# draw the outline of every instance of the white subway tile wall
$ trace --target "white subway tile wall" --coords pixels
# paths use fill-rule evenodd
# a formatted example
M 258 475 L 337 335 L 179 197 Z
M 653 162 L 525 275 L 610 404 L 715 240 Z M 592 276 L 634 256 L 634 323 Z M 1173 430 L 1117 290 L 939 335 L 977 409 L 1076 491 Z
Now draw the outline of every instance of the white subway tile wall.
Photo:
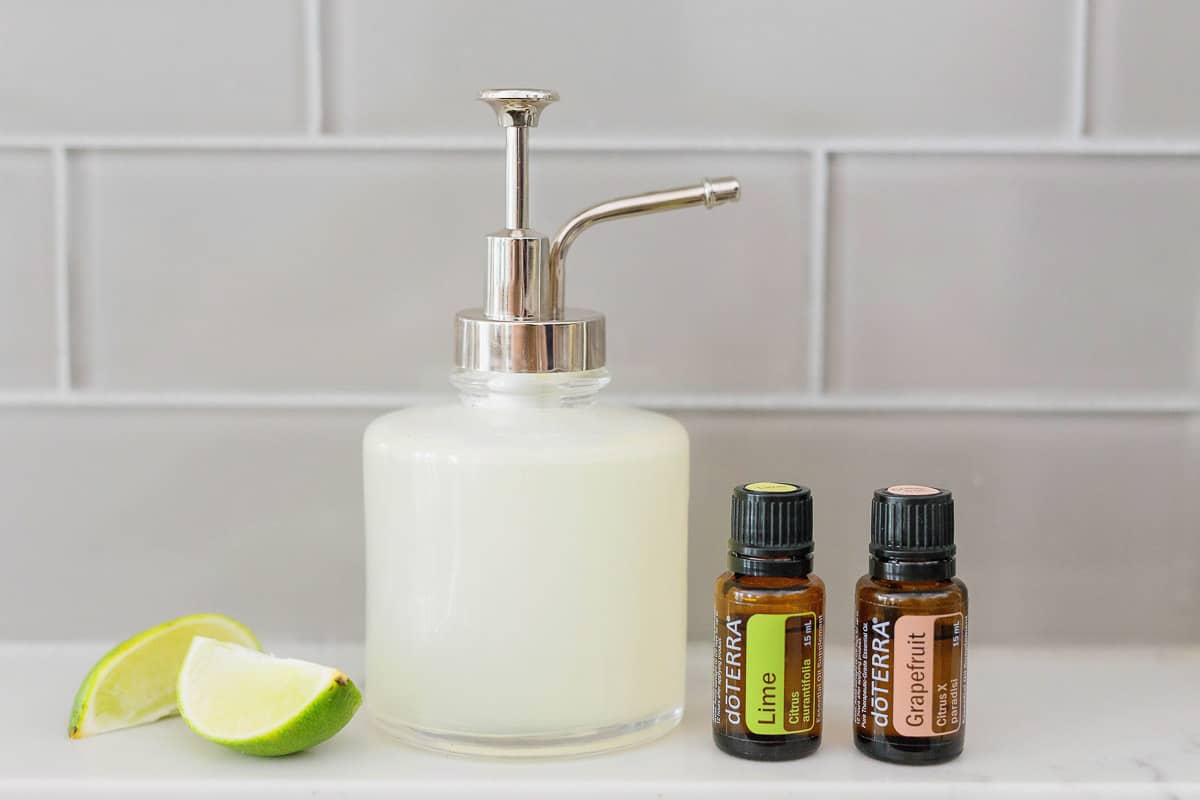
M 1097 134 L 1155 137 L 1170 136 L 1200 136 L 1200 49 L 1196 46 L 1200 33 L 1200 5 L 1192 0 L 1095 0 L 1097 5 L 1093 32 L 1095 76 L 1093 94 L 1092 127 Z
M 47 153 L 34 150 L 0 150 L 0 260 L 0 388 L 48 388 L 54 385 L 55 321 L 55 295 L 53 261 L 53 213 L 51 175 L 51 160 Z
M 503 160 L 494 153 L 317 152 L 252 153 L 240 152 L 106 152 L 82 154 L 72 166 L 74 236 L 71 242 L 78 343 L 75 377 L 88 390 L 439 391 L 445 388 L 454 310 L 482 303 L 485 235 L 503 224 Z M 794 155 L 555 154 L 542 157 L 534 171 L 533 213 L 549 228 L 600 197 L 671 185 L 725 169 L 756 185 L 743 203 L 723 209 L 720 227 L 702 213 L 659 217 L 598 229 L 571 251 L 570 303 L 612 311 L 611 363 L 620 385 L 649 391 L 704 390 L 736 392 L 746 385 L 784 391 L 803 390 L 805 330 L 793 309 L 808 303 L 805 263 L 808 221 L 805 157 Z M 779 342 L 775 359 L 741 358 L 743 344 L 722 326 L 688 325 L 698 313 L 736 319 L 744 338 Z M 688 274 L 686 293 L 680 294 L 680 268 Z
M 852 584 L 865 569 L 871 489 L 913 475 L 956 491 L 961 573 L 972 590 L 972 631 L 979 641 L 1102 641 L 1118 632 L 1128 641 L 1198 640 L 1200 629 L 1200 561 L 1191 493 L 1199 476 L 1200 426 L 1181 415 L 888 414 L 706 411 L 676 414 L 692 435 L 694 476 L 689 569 L 691 631 L 700 638 L 711 629 L 711 583 L 723 567 L 730 487 L 748 476 L 802 476 L 815 490 L 816 569 L 829 585 L 829 638 L 849 643 Z M 0 520 L 8 537 L 0 571 L 0 638 L 67 637 L 115 638 L 174 615 L 205 609 L 234 614 L 262 633 L 285 638 L 360 638 L 363 632 L 361 503 L 359 435 L 373 410 L 21 409 L 0 415 L 0 483 L 7 493 Z
M 334 130 L 353 133 L 475 133 L 479 127 L 478 111 L 461 101 L 485 84 L 537 85 L 551 73 L 570 101 L 555 109 L 552 129 L 579 135 L 794 136 L 815 133 L 874 134 L 997 134 L 1058 133 L 1065 123 L 1070 4 L 1033 1 L 942 0 L 909 5 L 880 0 L 723 0 L 698 4 L 687 0 L 609 0 L 603 3 L 564 3 L 551 0 L 513 0 L 503 3 L 444 0 L 399 3 L 388 0 L 333 0 L 329 7 L 329 122 Z
M 452 309 L 473 304 L 481 293 L 479 264 L 484 232 L 499 225 L 484 192 L 503 180 L 503 163 L 488 154 L 236 152 L 104 152 L 83 154 L 73 168 L 75 230 L 71 243 L 76 315 L 76 378 L 85 390 L 373 391 L 442 388 L 452 341 L 446 334 Z
M 1195 391 L 1200 351 L 1196 310 L 1200 291 L 1200 158 L 1121 158 L 1061 156 L 850 156 L 835 158 L 832 171 L 829 253 L 829 388 L 837 392 L 1025 392 L 1038 389 L 1065 392 Z
M 946 484 L 958 494 L 961 568 L 973 590 L 973 634 L 994 641 L 1200 640 L 1200 544 L 1191 496 L 1200 484 L 1200 162 L 1195 6 L 1182 0 L 937 0 L 927 3 L 620 0 L 597 6 L 528 0 L 497 6 L 453 0 L 269 0 L 263 2 L 0 0 L 0 436 L 1 638 L 117 637 L 176 613 L 213 609 L 243 617 L 265 636 L 355 639 L 363 633 L 359 433 L 371 417 L 393 406 L 446 394 L 453 311 L 481 302 L 484 235 L 502 224 L 502 136 L 473 94 L 484 85 L 550 85 L 564 94 L 533 137 L 535 226 L 548 233 L 581 207 L 612 196 L 731 174 L 743 179 L 742 204 L 600 226 L 572 250 L 570 302 L 609 314 L 612 399 L 636 400 L 675 414 L 693 434 L 690 625 L 697 638 L 710 628 L 710 583 L 722 566 L 729 487 L 754 478 L 801 480 L 816 490 L 817 568 L 830 585 L 831 639 L 847 639 L 850 584 L 865 566 L 870 490 L 898 480 Z
M 302 18 L 295 0 L 257 0 L 251 3 L 223 0 L 107 0 L 95 4 L 81 0 L 0 0 L 0 131 L 7 133 L 117 132 L 194 134 L 290 132 L 302 121 L 304 111 Z

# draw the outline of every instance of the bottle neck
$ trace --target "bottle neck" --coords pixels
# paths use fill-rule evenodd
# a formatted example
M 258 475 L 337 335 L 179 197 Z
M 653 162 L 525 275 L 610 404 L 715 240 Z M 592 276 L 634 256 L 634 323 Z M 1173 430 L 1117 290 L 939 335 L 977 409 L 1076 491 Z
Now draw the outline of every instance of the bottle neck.
M 813 561 L 811 552 L 801 552 L 771 556 L 759 556 L 731 550 L 728 556 L 728 569 L 735 574 L 755 576 L 805 578 L 813 571 Z
M 872 555 L 869 560 L 869 576 L 876 580 L 906 581 L 949 580 L 956 576 L 956 561 L 954 557 L 920 561 L 883 558 Z
M 568 408 L 592 406 L 599 392 L 610 380 L 607 370 L 602 368 L 588 371 L 557 373 L 504 373 L 457 369 L 450 376 L 451 383 L 458 389 L 461 400 L 465 406 L 492 408 Z

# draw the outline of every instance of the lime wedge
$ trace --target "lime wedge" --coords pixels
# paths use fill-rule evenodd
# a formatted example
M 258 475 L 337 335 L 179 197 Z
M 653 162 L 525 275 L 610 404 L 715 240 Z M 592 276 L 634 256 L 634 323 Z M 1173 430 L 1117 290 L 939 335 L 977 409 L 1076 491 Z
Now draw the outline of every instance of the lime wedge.
M 158 720 L 176 712 L 175 681 L 193 636 L 200 635 L 258 648 L 258 641 L 246 627 L 227 617 L 216 614 L 199 614 L 173 620 L 138 634 L 114 647 L 91 669 L 76 694 L 69 722 L 69 737 L 81 738 Z
M 305 661 L 278 658 L 232 644 L 198 636 L 193 641 L 179 673 L 178 687 L 179 709 L 187 724 L 202 737 L 249 755 L 282 756 L 310 748 L 332 737 L 348 723 L 362 702 L 361 694 L 348 677 L 339 670 Z

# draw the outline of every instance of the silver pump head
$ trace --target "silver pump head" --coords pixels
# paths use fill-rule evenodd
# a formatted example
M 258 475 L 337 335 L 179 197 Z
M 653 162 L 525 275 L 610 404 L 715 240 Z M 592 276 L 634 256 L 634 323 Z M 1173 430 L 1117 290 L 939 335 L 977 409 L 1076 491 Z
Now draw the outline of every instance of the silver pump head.
M 460 311 L 456 318 L 455 364 L 458 368 L 483 371 L 526 373 L 572 372 L 597 369 L 605 365 L 605 319 L 599 312 L 565 307 L 565 261 L 568 250 L 579 233 L 599 221 L 699 205 L 709 208 L 740 199 L 740 185 L 735 178 L 706 179 L 697 185 L 610 200 L 580 212 L 561 228 L 552 242 L 529 226 L 528 130 L 536 126 L 545 107 L 559 99 L 555 91 L 531 89 L 484 89 L 478 98 L 491 106 L 506 134 L 506 197 L 505 228 L 487 236 L 488 258 L 484 307 Z

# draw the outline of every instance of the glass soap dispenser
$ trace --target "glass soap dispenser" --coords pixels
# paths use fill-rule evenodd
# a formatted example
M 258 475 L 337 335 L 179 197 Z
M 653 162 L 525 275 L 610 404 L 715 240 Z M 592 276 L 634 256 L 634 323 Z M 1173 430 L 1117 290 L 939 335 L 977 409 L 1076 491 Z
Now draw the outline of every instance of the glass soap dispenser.
M 574 216 L 551 242 L 528 226 L 528 134 L 556 93 L 542 90 L 488 90 L 479 97 L 494 108 L 507 137 L 505 227 L 488 236 L 485 305 L 457 314 L 453 382 L 461 396 L 457 405 L 403 409 L 374 420 L 364 437 L 367 597 L 367 704 L 378 727 L 413 744 L 460 754 L 534 756 L 582 754 L 629 746 L 661 736 L 680 721 L 684 699 L 689 438 L 679 422 L 647 411 L 593 404 L 606 382 L 604 316 L 564 305 L 565 258 L 575 236 L 594 223 L 637 214 L 738 200 L 739 183 L 730 178 L 605 202 Z

